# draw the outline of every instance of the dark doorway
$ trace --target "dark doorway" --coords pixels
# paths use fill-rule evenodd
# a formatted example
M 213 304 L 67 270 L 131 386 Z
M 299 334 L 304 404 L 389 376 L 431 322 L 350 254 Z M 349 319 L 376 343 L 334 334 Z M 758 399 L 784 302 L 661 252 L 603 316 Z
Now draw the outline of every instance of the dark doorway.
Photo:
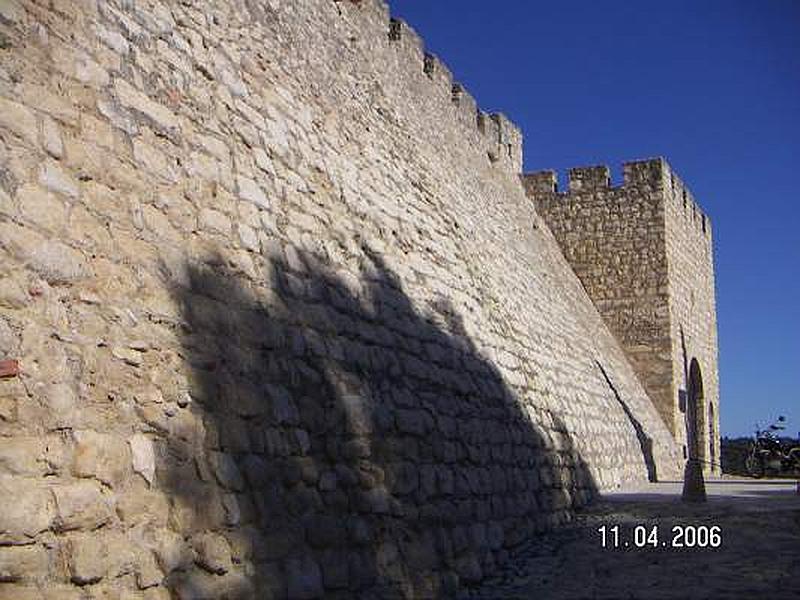
M 705 432 L 704 422 L 704 397 L 702 375 L 699 363 L 696 358 L 692 358 L 689 369 L 687 415 L 687 443 L 689 450 L 689 458 L 705 460 L 705 450 L 702 438 Z

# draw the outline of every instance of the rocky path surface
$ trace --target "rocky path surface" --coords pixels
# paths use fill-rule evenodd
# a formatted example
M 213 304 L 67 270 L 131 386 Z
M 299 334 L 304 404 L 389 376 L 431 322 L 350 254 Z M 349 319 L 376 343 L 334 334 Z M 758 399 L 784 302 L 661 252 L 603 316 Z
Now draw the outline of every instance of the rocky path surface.
M 795 482 L 745 481 L 723 479 L 707 484 L 709 499 L 706 504 L 690 505 L 680 502 L 680 483 L 655 484 L 632 492 L 610 494 L 577 515 L 573 522 L 559 530 L 532 540 L 519 550 L 505 572 L 475 589 L 463 591 L 461 600 L 566 599 L 655 599 L 771 599 L 800 598 L 800 501 Z M 706 534 L 718 526 L 719 539 Z M 617 548 L 612 528 L 619 525 Z M 606 530 L 606 548 L 599 529 L 604 526 Z M 696 547 L 687 547 L 693 540 Z

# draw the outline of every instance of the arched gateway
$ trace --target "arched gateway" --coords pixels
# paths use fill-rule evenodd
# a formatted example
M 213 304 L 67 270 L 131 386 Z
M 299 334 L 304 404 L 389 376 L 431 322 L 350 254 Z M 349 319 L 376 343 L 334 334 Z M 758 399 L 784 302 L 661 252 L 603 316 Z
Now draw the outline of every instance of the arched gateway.
M 692 358 L 689 369 L 687 414 L 686 418 L 687 436 L 687 444 L 689 452 L 689 458 L 694 458 L 702 461 L 706 460 L 706 443 L 705 408 L 702 373 L 697 358 Z

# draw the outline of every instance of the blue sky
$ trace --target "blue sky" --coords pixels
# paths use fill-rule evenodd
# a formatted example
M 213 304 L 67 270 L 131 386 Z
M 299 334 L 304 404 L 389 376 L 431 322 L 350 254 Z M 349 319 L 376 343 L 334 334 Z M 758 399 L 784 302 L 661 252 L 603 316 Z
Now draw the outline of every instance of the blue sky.
M 565 174 L 568 167 L 607 163 L 618 181 L 623 161 L 664 155 L 712 219 L 715 234 L 721 391 L 721 434 L 748 435 L 756 423 L 784 413 L 793 436 L 800 430 L 800 175 L 800 2 L 789 0 L 707 0 L 700 2 L 561 1 L 548 3 L 511 0 L 505 2 L 396 0 L 390 2 L 393 15 L 406 19 L 424 39 L 429 51 L 438 54 L 486 111 L 503 111 L 524 130 L 526 171 L 553 168 Z

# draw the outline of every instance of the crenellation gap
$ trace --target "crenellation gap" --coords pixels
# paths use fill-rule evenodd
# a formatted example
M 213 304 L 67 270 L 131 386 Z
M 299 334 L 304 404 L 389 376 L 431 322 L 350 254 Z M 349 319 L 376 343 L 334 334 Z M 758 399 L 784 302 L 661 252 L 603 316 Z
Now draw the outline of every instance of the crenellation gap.
M 426 52 L 424 56 L 423 63 L 423 71 L 429 78 L 433 78 L 436 68 L 436 59 L 434 55 Z
M 391 18 L 389 25 L 388 37 L 390 41 L 400 41 L 402 37 L 403 22 L 400 20 L 395 18 Z

